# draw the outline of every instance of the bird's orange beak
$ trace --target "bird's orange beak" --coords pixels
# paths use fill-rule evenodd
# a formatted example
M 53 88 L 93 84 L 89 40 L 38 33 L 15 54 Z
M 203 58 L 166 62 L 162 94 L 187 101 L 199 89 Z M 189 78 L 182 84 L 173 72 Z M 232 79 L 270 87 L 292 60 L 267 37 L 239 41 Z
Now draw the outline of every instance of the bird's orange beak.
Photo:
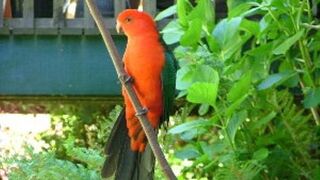
M 116 25 L 116 30 L 118 34 L 121 33 L 121 27 L 120 23 L 117 22 Z

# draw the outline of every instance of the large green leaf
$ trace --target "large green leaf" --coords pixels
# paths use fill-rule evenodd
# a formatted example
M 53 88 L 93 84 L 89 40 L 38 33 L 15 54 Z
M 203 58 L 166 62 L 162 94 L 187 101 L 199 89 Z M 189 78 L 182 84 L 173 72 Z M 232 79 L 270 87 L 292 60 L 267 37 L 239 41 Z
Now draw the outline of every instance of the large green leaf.
M 289 49 L 292 45 L 293 45 L 303 36 L 304 32 L 304 30 L 301 30 L 294 35 L 283 42 L 273 50 L 273 54 L 277 55 L 281 54 L 285 54 Z
M 176 20 L 173 20 L 165 26 L 163 30 L 161 32 L 163 35 L 163 39 L 165 42 L 165 43 L 169 45 L 179 42 L 180 39 L 183 34 L 183 32 L 179 24 Z
M 315 107 L 316 106 L 320 104 L 320 88 L 313 88 L 315 89 L 311 89 L 307 94 L 303 102 L 304 106 L 307 108 Z
M 238 29 L 242 20 L 242 18 L 240 17 L 237 17 L 229 19 L 224 19 L 218 23 L 213 32 L 213 35 L 221 47 L 225 47 L 226 45 L 232 41 L 234 41 L 234 38 L 236 34 L 238 31 Z
M 218 83 L 219 81 L 219 76 L 217 72 L 211 67 L 207 65 L 198 65 L 194 66 L 184 66 L 178 70 L 177 74 L 176 87 L 179 90 L 185 90 L 189 88 L 193 83 L 198 82 Z
M 197 82 L 202 82 L 215 83 L 219 83 L 219 76 L 218 72 L 208 65 L 198 65 L 196 68 L 196 70 L 194 76 L 194 81 Z
M 189 87 L 187 97 L 188 102 L 203 104 L 208 104 L 212 106 L 214 106 L 216 100 L 218 89 L 218 83 L 211 83 L 201 82 L 197 82 L 193 84 Z

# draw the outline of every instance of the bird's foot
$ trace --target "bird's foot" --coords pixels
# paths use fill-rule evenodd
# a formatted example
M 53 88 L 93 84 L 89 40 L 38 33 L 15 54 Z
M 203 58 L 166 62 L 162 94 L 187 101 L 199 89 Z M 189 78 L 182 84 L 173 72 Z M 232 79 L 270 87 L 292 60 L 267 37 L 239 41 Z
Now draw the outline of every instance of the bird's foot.
M 124 83 L 126 84 L 131 83 L 133 82 L 133 78 L 127 74 L 121 74 L 123 75 L 119 75 L 119 79 Z
M 137 112 L 136 111 L 136 116 L 139 116 L 146 115 L 148 111 L 148 109 L 144 107 L 141 109 Z

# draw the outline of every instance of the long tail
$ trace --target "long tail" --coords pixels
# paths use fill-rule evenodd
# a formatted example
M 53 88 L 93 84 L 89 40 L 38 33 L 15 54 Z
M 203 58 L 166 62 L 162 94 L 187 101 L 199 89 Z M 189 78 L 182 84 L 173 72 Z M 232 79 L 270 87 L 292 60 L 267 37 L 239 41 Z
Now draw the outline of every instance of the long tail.
M 128 130 L 126 126 L 125 115 L 124 109 L 118 117 L 116 122 L 111 132 L 111 134 L 107 142 L 105 149 L 105 153 L 107 157 L 101 172 L 102 177 L 108 178 L 109 177 L 113 177 L 117 180 L 152 180 L 154 173 L 155 159 L 151 149 L 149 145 L 147 145 L 145 151 L 142 153 L 131 151 L 130 146 L 130 140 L 128 134 Z

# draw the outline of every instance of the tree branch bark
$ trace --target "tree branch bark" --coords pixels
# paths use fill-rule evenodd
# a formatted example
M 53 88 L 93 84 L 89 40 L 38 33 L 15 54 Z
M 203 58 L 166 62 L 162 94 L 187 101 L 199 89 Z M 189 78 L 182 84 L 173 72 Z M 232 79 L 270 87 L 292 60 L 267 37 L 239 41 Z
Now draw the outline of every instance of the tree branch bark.
M 107 29 L 105 24 L 100 13 L 99 12 L 95 3 L 93 0 L 86 0 L 86 3 L 93 18 L 96 23 L 104 41 L 112 60 L 120 81 L 127 93 L 137 113 L 137 117 L 141 124 L 146 135 L 151 148 L 163 171 L 167 178 L 168 179 L 173 180 L 177 179 L 167 161 L 162 151 L 158 142 L 157 137 L 155 132 L 151 126 L 147 118 L 144 114 L 141 114 L 144 110 L 141 105 L 137 96 L 133 89 L 132 84 L 126 79 L 128 76 L 124 70 L 122 61 L 111 36 Z

